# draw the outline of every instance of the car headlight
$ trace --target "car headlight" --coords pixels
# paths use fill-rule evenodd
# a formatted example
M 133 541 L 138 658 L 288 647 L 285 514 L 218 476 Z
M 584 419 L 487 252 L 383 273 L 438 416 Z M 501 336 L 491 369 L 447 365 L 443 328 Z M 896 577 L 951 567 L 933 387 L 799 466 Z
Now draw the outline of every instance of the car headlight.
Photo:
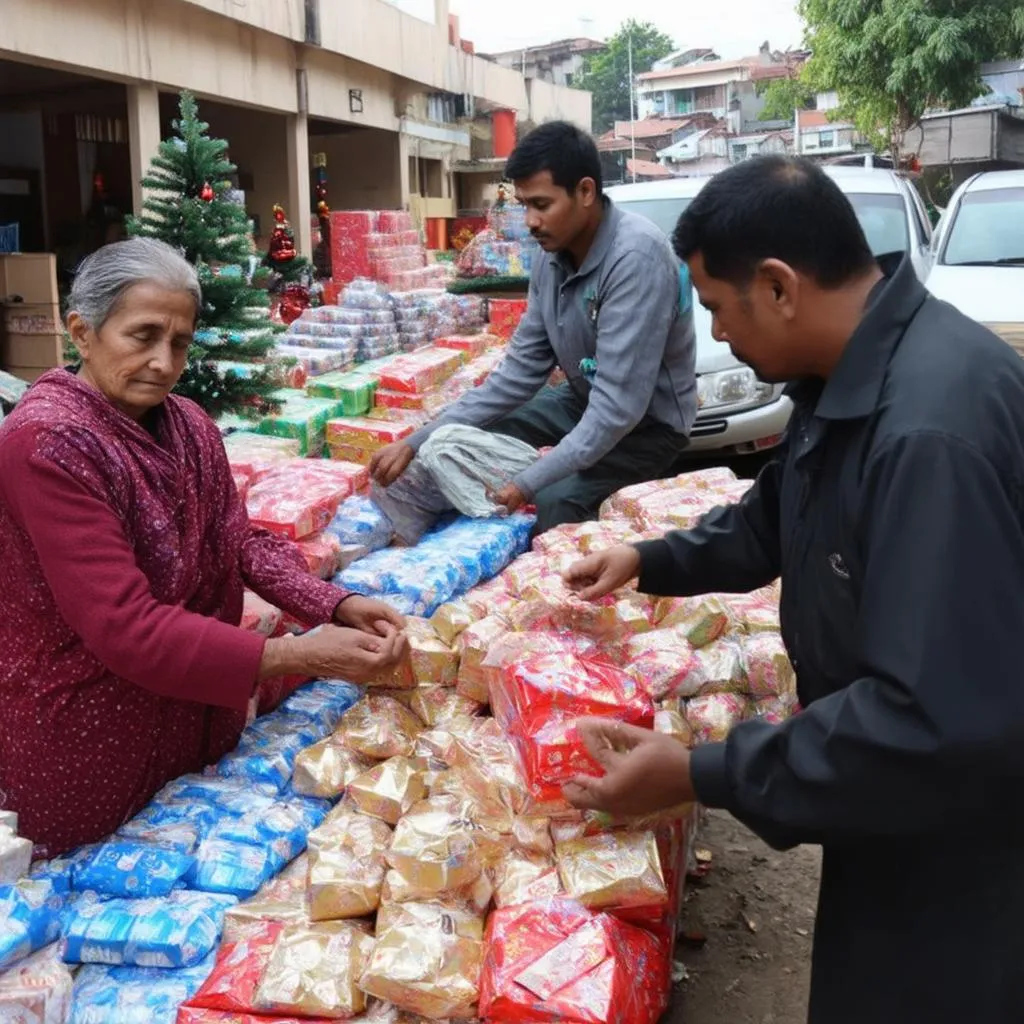
M 759 380 L 753 370 L 747 367 L 736 367 L 731 369 L 701 375 L 697 380 L 698 392 L 698 407 L 701 411 L 731 407 L 753 407 L 766 404 L 774 400 L 777 396 L 776 386 Z

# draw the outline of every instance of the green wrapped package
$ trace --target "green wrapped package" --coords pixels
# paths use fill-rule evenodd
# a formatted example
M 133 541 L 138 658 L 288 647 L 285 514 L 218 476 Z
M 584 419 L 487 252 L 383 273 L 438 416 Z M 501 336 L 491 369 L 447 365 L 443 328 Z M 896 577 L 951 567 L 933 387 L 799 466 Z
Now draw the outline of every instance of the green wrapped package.
M 339 416 L 357 416 L 364 415 L 372 408 L 375 394 L 379 382 L 377 378 L 361 372 L 339 372 L 325 374 L 311 380 L 307 385 L 307 395 L 316 398 L 336 400 L 342 404 Z
M 265 418 L 259 422 L 258 432 L 265 435 L 297 439 L 300 447 L 300 455 L 305 456 L 320 452 L 324 447 L 326 422 L 342 414 L 342 401 L 335 399 L 309 397 L 300 391 L 277 392 L 276 397 L 284 401 L 281 410 L 276 414 Z

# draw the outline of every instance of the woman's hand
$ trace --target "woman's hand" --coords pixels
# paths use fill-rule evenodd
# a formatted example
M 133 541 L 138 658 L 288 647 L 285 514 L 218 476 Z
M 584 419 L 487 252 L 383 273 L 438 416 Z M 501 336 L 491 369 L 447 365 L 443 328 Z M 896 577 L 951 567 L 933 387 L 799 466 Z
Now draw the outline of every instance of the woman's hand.
M 338 606 L 335 612 L 335 620 L 338 624 L 382 637 L 389 637 L 405 628 L 405 618 L 384 602 L 354 594 L 345 598 Z
M 304 675 L 317 678 L 338 679 L 360 684 L 372 681 L 394 669 L 409 653 L 408 642 L 404 634 L 389 626 L 390 635 L 382 636 L 356 629 L 333 626 L 324 626 L 301 637 L 267 640 L 260 672 L 261 679 L 284 675 Z

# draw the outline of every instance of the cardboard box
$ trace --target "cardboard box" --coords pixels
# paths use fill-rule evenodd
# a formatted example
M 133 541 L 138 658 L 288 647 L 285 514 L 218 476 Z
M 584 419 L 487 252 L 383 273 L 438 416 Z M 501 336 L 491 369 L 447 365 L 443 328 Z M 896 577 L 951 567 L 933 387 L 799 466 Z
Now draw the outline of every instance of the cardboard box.
M 59 300 L 56 273 L 56 256 L 50 253 L 20 253 L 0 256 L 0 300 L 13 296 L 20 296 L 22 302 L 57 306 Z
M 24 369 L 38 369 L 42 371 L 63 365 L 63 335 L 54 334 L 46 335 L 29 335 L 17 333 L 5 334 L 0 337 L 0 366 L 20 376 L 24 375 L 17 371 Z
M 9 303 L 3 307 L 3 331 L 8 334 L 37 335 L 52 335 L 62 333 L 63 329 L 59 306 L 47 303 Z

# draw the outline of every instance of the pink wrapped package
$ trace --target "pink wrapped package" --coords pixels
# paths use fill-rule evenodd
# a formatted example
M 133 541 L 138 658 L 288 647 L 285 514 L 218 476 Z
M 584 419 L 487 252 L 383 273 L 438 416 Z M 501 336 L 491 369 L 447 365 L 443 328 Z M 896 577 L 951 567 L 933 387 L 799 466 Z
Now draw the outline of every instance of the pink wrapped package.
M 380 371 L 381 389 L 406 393 L 423 393 L 441 384 L 459 370 L 463 364 L 462 352 L 450 349 L 431 347 L 393 359 L 389 365 Z
M 253 525 L 267 529 L 294 540 L 302 539 L 324 529 L 334 517 L 341 502 L 351 495 L 351 486 L 323 478 L 317 479 L 281 474 L 262 481 L 251 489 L 246 500 L 249 517 Z
M 275 437 L 242 431 L 228 435 L 223 439 L 232 475 L 243 476 L 251 483 L 256 483 L 268 474 L 276 464 L 299 456 L 299 443 L 297 439 Z
M 695 665 L 695 654 L 682 629 L 658 629 L 632 637 L 609 655 L 629 673 L 653 699 L 659 701 L 688 691 L 688 679 Z
M 698 744 L 724 741 L 734 726 L 748 717 L 751 709 L 749 700 L 745 697 L 731 693 L 720 693 L 690 699 L 686 705 L 686 719 L 693 733 L 694 742 Z
M 348 490 L 348 496 L 365 491 L 369 485 L 369 474 L 366 467 L 358 463 L 324 459 L 296 458 L 275 465 L 267 476 L 271 478 L 285 475 L 293 480 L 328 481 Z
M 0 1020 L 6 1024 L 62 1024 L 69 1019 L 72 1001 L 73 981 L 71 973 L 60 957 L 58 945 L 51 945 L 20 961 L 6 971 L 0 972 Z
M 673 694 L 678 696 L 705 695 L 721 693 L 745 694 L 748 689 L 743 652 L 738 642 L 726 637 L 694 652 L 693 663 L 684 688 Z
M 283 617 L 283 612 L 253 592 L 247 590 L 244 594 L 242 619 L 240 624 L 242 628 L 269 638 L 275 635 L 281 626 Z
M 322 531 L 297 542 L 298 547 L 306 562 L 311 574 L 323 580 L 329 580 L 340 571 L 343 553 L 341 541 L 333 534 L 326 531 Z
M 796 676 L 780 634 L 763 632 L 742 638 L 741 646 L 749 695 L 755 698 L 792 697 L 796 692 Z
M 414 432 L 414 427 L 409 424 L 391 423 L 385 420 L 366 417 L 348 417 L 328 421 L 326 429 L 327 442 L 333 447 L 343 445 L 362 450 L 375 451 L 391 443 L 405 439 Z

